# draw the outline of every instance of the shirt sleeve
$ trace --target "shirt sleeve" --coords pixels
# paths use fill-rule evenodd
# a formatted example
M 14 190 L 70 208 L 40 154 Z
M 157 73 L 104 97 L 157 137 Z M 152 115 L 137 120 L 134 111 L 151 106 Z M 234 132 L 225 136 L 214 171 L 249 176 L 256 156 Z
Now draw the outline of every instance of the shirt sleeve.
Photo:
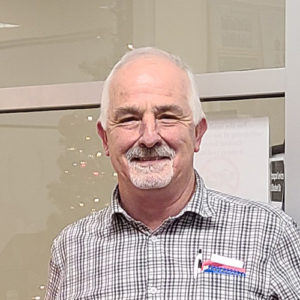
M 52 250 L 52 255 L 49 264 L 48 281 L 46 293 L 45 298 L 45 300 L 55 300 L 58 294 L 60 283 L 61 285 L 61 269 L 58 264 L 57 259 L 57 255 L 55 250 L 55 246 L 53 243 Z
M 300 236 L 299 229 L 294 221 L 289 221 L 284 228 L 281 236 L 275 249 L 274 254 L 271 261 L 271 271 L 270 294 L 270 299 L 300 299 Z

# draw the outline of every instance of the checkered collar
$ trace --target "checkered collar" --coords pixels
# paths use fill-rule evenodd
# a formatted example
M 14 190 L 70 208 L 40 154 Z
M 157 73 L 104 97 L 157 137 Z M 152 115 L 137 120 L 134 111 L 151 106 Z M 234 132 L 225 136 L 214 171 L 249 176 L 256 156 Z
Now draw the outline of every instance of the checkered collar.
M 208 218 L 213 216 L 215 212 L 209 203 L 208 194 L 203 179 L 199 175 L 195 169 L 195 190 L 190 200 L 184 208 L 177 215 L 171 218 L 177 218 L 181 216 L 187 212 L 191 212 L 205 218 Z M 122 207 L 120 204 L 120 195 L 118 185 L 114 189 L 112 195 L 111 203 L 108 209 L 107 220 L 107 226 L 113 220 L 113 216 L 120 214 L 124 215 L 126 219 L 134 221 Z

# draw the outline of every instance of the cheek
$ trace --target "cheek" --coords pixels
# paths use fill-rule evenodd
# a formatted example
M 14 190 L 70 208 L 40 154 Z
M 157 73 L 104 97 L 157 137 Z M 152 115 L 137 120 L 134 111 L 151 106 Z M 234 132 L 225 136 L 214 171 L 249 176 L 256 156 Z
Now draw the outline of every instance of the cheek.
M 194 149 L 194 145 L 195 139 L 193 133 L 193 131 L 186 128 L 175 127 L 173 128 L 169 128 L 166 130 L 161 130 L 161 135 L 162 137 L 170 147 L 174 148 L 175 150 L 179 148 L 186 148 L 188 151 L 190 147 L 192 152 Z
M 112 131 L 108 138 L 108 143 L 111 154 L 114 153 L 118 155 L 122 154 L 127 152 L 129 148 L 131 148 L 136 141 L 136 138 L 134 133 L 130 134 L 127 132 L 122 132 L 122 130 L 114 130 L 116 131 Z M 118 159 L 118 157 L 115 158 Z

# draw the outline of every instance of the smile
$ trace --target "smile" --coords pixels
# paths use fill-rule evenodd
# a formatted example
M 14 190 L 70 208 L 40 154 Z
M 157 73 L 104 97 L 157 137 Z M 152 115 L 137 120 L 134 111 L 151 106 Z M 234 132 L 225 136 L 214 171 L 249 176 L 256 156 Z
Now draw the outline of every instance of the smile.
M 131 160 L 136 162 L 143 161 L 155 161 L 169 159 L 171 158 L 165 156 L 159 157 L 161 156 L 157 156 L 153 157 L 136 157 Z

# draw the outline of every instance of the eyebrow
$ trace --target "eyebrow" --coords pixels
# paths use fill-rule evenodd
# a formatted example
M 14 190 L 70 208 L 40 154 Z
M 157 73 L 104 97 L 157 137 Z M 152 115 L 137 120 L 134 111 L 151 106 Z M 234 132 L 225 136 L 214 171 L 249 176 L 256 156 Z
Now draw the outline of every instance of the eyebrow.
M 113 115 L 115 120 L 117 120 L 123 116 L 128 114 L 133 115 L 141 115 L 142 113 L 142 111 L 136 107 L 121 107 L 117 109 L 116 109 Z
M 157 114 L 165 113 L 166 112 L 170 112 L 179 115 L 183 115 L 184 113 L 181 107 L 177 105 L 164 105 L 156 107 L 155 106 L 154 112 Z

